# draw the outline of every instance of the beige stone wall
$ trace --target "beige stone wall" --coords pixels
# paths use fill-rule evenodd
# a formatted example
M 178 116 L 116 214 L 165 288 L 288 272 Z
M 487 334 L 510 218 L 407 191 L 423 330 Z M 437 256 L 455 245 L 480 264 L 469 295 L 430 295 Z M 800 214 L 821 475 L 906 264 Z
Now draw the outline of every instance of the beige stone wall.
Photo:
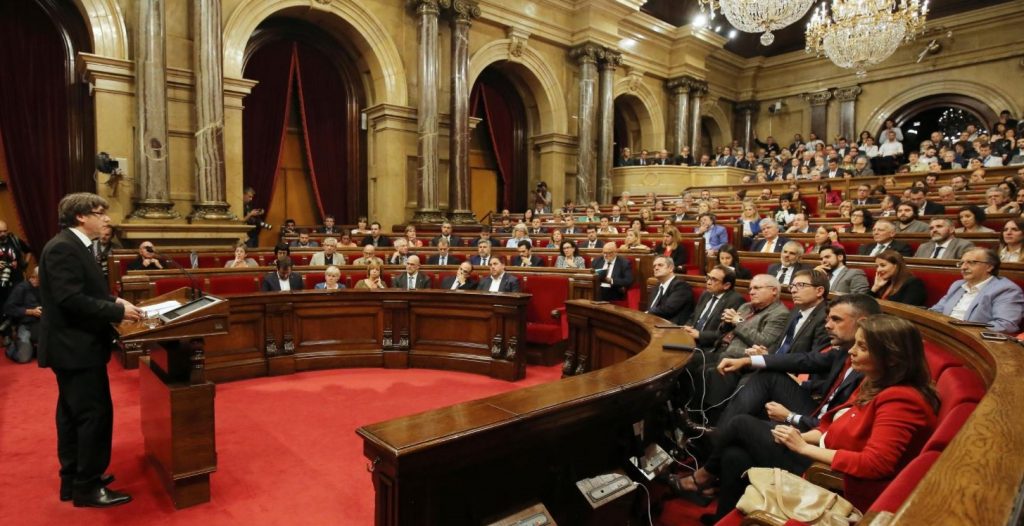
M 711 119 L 714 144 L 732 141 L 734 101 L 761 100 L 756 130 L 761 137 L 772 134 L 786 144 L 794 131 L 805 132 L 810 128 L 810 110 L 801 93 L 858 84 L 864 89 L 857 103 L 856 129 L 876 128 L 882 117 L 913 98 L 944 92 L 972 95 L 998 110 L 1009 108 L 1018 116 L 1024 107 L 1017 33 L 1024 17 L 1018 2 L 980 10 L 934 23 L 955 31 L 940 55 L 913 63 L 924 42 L 913 43 L 862 79 L 801 52 L 770 58 L 743 59 L 722 49 L 726 41 L 716 34 L 671 26 L 638 11 L 642 0 L 536 1 L 481 0 L 482 17 L 473 22 L 470 38 L 471 81 L 488 66 L 500 63 L 527 104 L 529 128 L 529 185 L 545 179 L 558 202 L 574 193 L 579 68 L 567 56 L 571 46 L 590 40 L 622 52 L 623 60 L 615 75 L 615 96 L 628 96 L 637 117 L 641 146 L 656 150 L 671 140 L 673 109 L 664 82 L 685 74 L 709 81 L 702 114 Z M 358 58 L 367 97 L 369 215 L 389 225 L 406 221 L 415 209 L 417 46 L 415 17 L 402 0 L 223 0 L 227 194 L 234 211 L 241 209 L 242 162 L 241 127 L 245 96 L 254 85 L 241 77 L 244 48 L 253 29 L 270 15 L 302 18 L 327 30 Z M 97 146 L 134 166 L 134 76 L 135 0 L 75 0 L 95 36 L 96 56 L 83 58 L 82 70 L 96 88 Z M 167 1 L 168 126 L 172 197 L 180 214 L 187 216 L 195 189 L 192 164 L 194 141 L 192 54 L 189 1 Z M 446 17 L 441 17 L 439 99 L 442 123 L 447 122 L 450 36 Z M 441 131 L 441 207 L 447 206 L 447 136 Z M 131 212 L 131 187 L 119 187 L 114 208 L 115 217 Z M 770 117 L 766 105 L 780 99 L 787 105 L 784 112 Z M 838 130 L 838 105 L 831 103 L 829 135 Z M 111 197 L 114 191 L 101 184 L 100 192 Z

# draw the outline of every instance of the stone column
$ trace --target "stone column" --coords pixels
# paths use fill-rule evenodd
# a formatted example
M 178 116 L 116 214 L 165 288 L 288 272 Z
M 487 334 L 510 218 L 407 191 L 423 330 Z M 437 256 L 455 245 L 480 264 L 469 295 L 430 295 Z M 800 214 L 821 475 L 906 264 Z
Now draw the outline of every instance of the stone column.
M 703 97 L 706 93 L 708 88 L 706 83 L 702 81 L 696 81 L 690 90 L 691 122 L 691 152 L 698 161 L 703 153 L 700 149 L 701 145 L 701 105 Z M 713 152 L 706 152 L 710 155 Z
M 443 221 L 445 216 L 439 211 L 438 177 L 439 164 L 438 145 L 439 113 L 438 109 L 437 80 L 439 70 L 438 17 L 441 7 L 448 7 L 451 0 L 413 0 L 418 20 L 418 97 L 417 120 L 418 142 L 417 191 L 417 208 L 413 217 L 413 222 L 422 223 L 434 223 Z
M 191 220 L 235 220 L 235 215 L 230 212 L 225 193 L 223 69 L 221 19 L 221 0 L 194 0 L 192 12 L 193 36 L 193 69 L 195 81 L 196 119 L 196 147 L 195 152 L 196 192 Z
M 684 146 L 689 146 L 689 117 L 690 107 L 689 102 L 692 82 L 690 77 L 680 77 L 670 80 L 667 84 L 667 88 L 670 92 L 675 105 L 675 117 L 673 123 L 673 137 L 672 150 L 671 154 L 674 156 L 679 154 Z
M 840 103 L 839 113 L 840 125 L 839 123 L 840 134 L 845 137 L 851 144 L 857 141 L 855 122 L 856 100 L 863 89 L 858 86 L 849 86 L 851 87 L 839 88 L 832 90 L 833 97 Z
M 601 47 L 593 43 L 585 43 L 571 50 L 570 56 L 578 61 L 580 66 L 579 79 L 579 104 L 577 116 L 578 129 L 577 133 L 578 139 L 576 202 L 588 202 L 594 200 L 596 196 L 596 183 L 594 139 L 594 131 L 593 127 L 597 114 L 597 108 L 595 102 L 596 92 L 597 62 L 599 58 L 603 57 L 604 52 Z
M 476 2 L 467 0 L 453 0 L 451 14 L 451 91 L 449 153 L 449 205 L 451 222 L 458 224 L 476 224 L 477 221 L 470 208 L 471 189 L 469 171 L 469 147 L 470 139 L 469 116 L 469 106 L 470 86 L 468 80 L 469 44 L 469 30 L 473 19 L 479 17 L 481 12 Z
M 173 219 L 179 217 L 169 198 L 167 112 L 165 68 L 166 54 L 166 32 L 163 0 L 139 0 L 137 17 L 136 84 L 137 128 L 136 175 L 138 186 L 134 201 L 135 208 L 130 217 L 141 219 Z
M 753 145 L 753 137 L 754 117 L 759 109 L 759 104 L 755 101 L 749 101 L 736 104 L 736 111 L 740 117 L 740 122 L 742 142 L 744 148 L 744 152 L 750 152 Z
M 599 136 L 597 163 L 597 194 L 599 203 L 610 203 L 613 197 L 611 175 L 614 158 L 613 136 L 614 132 L 614 71 L 621 62 L 621 53 L 605 49 L 603 60 L 599 63 L 599 106 L 598 110 Z
M 827 137 L 827 105 L 832 96 L 832 92 L 828 90 L 809 93 L 803 95 L 804 99 L 807 100 L 811 107 L 811 131 L 821 140 L 828 142 Z

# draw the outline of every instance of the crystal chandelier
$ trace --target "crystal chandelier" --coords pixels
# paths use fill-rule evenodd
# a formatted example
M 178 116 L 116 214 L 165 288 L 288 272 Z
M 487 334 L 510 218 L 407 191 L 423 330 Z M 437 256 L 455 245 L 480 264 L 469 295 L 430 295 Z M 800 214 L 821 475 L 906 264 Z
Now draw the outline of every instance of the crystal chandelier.
M 774 42 L 774 35 L 772 31 L 781 29 L 799 20 L 813 4 L 814 0 L 698 0 L 702 15 L 707 8 L 709 20 L 714 18 L 716 10 L 720 9 L 730 23 L 736 28 L 745 32 L 754 33 L 763 32 L 760 38 L 761 45 L 769 46 Z
M 831 16 L 824 1 L 816 11 L 807 26 L 806 37 L 806 51 L 820 56 L 825 54 L 836 66 L 856 70 L 859 77 L 865 76 L 867 67 L 880 63 L 890 57 L 901 43 L 911 41 L 924 29 L 926 16 L 928 12 L 928 0 L 833 0 Z

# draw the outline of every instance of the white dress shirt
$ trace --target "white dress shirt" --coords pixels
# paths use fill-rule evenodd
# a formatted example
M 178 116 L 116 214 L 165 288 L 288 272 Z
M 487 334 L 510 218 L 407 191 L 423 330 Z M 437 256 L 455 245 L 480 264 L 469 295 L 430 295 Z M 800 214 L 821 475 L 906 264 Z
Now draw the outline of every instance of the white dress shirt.
M 964 294 L 951 311 L 950 317 L 960 320 L 965 320 L 968 308 L 980 292 L 993 278 L 991 275 L 989 278 L 980 283 L 975 286 L 970 286 L 965 282 L 960 287 L 964 290 Z

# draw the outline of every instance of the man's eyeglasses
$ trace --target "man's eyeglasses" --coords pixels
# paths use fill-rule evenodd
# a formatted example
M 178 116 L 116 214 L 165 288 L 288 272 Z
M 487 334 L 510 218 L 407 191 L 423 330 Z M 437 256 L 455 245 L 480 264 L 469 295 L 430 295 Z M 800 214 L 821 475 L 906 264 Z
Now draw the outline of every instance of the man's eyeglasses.
M 789 286 L 791 290 L 798 290 L 814 286 L 813 284 L 806 282 L 792 282 Z
M 723 281 L 721 279 L 710 276 L 706 276 L 704 280 L 708 283 L 719 283 Z
M 986 261 L 972 260 L 963 260 L 958 263 L 958 266 L 962 266 L 966 265 L 973 266 L 979 264 L 990 264 Z

